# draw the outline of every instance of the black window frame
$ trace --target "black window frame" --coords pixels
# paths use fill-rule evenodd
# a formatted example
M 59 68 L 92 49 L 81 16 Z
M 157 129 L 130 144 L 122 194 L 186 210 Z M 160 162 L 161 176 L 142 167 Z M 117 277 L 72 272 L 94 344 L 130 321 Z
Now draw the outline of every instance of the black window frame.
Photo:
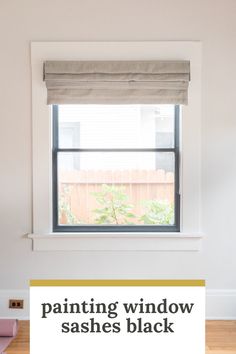
M 179 157 L 180 153 L 179 146 L 180 138 L 179 134 L 180 130 L 180 106 L 175 104 L 174 111 L 174 147 L 170 148 L 154 148 L 132 149 L 92 149 L 70 148 L 59 148 L 59 126 L 58 122 L 59 116 L 58 111 L 59 113 L 58 105 L 52 105 L 52 188 L 53 232 L 74 232 L 78 233 L 83 232 L 94 232 L 98 233 L 105 232 L 180 232 L 180 165 L 179 167 L 180 159 Z M 175 220 L 173 225 L 59 225 L 58 218 L 58 154 L 61 152 L 65 153 L 68 152 L 107 152 L 105 151 L 114 152 L 172 152 L 175 156 L 174 177 L 175 175 L 175 191 L 174 208 Z

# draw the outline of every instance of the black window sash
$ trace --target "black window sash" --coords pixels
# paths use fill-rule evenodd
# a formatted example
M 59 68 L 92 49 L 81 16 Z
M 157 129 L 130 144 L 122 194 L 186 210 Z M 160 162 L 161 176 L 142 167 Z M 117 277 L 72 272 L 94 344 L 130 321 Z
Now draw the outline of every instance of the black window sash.
M 180 232 L 180 184 L 179 175 L 180 171 L 179 164 L 179 131 L 180 109 L 179 105 L 175 105 L 174 126 L 174 148 L 166 148 L 120 149 L 92 149 L 70 148 L 59 148 L 59 109 L 58 105 L 53 105 L 52 108 L 52 189 L 53 211 L 53 232 Z M 59 214 L 58 205 L 58 153 L 62 152 L 104 152 L 170 152 L 174 153 L 175 159 L 174 176 L 175 174 L 175 187 L 174 212 L 175 220 L 173 225 L 59 225 L 58 214 Z

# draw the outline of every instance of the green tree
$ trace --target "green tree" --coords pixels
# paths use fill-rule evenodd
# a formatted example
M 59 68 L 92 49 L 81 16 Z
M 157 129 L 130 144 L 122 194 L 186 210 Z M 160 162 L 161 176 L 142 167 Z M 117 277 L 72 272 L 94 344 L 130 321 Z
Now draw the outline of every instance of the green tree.
M 130 219 L 134 217 L 134 215 L 131 211 L 134 205 L 126 203 L 128 198 L 125 192 L 125 187 L 121 186 L 119 187 L 112 185 L 103 184 L 100 192 L 92 193 L 95 197 L 97 202 L 102 206 L 92 211 L 96 214 L 95 222 L 99 224 L 117 224 L 115 225 L 124 224 L 131 224 Z

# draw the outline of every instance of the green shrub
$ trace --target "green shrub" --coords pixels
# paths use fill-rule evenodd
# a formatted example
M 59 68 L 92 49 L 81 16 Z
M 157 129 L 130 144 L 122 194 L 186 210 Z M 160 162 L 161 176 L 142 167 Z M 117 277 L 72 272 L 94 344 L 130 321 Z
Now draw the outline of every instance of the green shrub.
M 159 200 L 149 200 L 143 202 L 145 210 L 145 214 L 140 217 L 140 221 L 141 221 L 145 224 L 166 225 L 170 225 L 174 223 L 174 209 L 173 204 L 171 204 L 166 200 L 161 201 Z

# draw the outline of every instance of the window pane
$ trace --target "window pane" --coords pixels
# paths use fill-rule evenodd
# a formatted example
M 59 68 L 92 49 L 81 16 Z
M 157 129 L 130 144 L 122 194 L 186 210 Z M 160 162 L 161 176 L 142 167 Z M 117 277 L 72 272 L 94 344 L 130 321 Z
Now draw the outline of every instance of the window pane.
M 156 147 L 159 148 L 169 148 L 174 147 L 174 130 L 175 126 L 174 125 L 174 106 L 165 105 L 161 105 L 160 109 L 156 108 L 156 124 L 155 128 L 156 136 Z
M 62 148 L 135 148 L 174 147 L 174 105 L 59 105 L 59 146 Z
M 174 153 L 168 152 L 155 153 L 149 152 L 93 152 L 73 153 L 59 153 L 58 158 L 58 196 L 59 204 L 58 208 L 59 212 L 58 216 L 60 225 L 153 225 L 173 225 L 174 221 Z

